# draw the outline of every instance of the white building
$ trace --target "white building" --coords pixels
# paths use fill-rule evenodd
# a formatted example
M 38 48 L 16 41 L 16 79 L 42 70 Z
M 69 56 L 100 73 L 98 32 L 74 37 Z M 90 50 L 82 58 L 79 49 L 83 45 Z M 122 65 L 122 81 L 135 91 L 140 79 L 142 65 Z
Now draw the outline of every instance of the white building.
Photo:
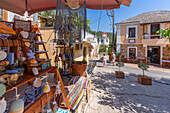
M 108 37 L 105 39 L 101 38 L 103 39 L 100 38 L 99 43 L 101 45 L 105 45 L 109 46 L 109 37 Z

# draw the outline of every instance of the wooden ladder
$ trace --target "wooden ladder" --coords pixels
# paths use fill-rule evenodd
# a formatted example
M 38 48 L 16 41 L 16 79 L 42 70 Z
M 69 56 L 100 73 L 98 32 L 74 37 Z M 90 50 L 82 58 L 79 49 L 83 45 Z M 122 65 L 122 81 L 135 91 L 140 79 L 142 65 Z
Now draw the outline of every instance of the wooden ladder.
M 36 33 L 36 37 L 35 38 L 36 40 L 34 41 L 39 41 L 38 38 L 40 38 L 40 41 L 43 43 L 36 43 L 35 42 L 36 46 L 35 45 L 36 49 L 39 49 L 39 45 L 42 45 L 45 52 L 37 53 L 36 54 L 36 58 L 39 58 L 39 54 L 45 54 L 47 59 L 49 59 L 49 58 L 45 45 L 46 42 L 44 42 L 42 36 L 40 35 L 42 35 L 39 28 L 37 22 L 36 25 L 32 28 L 35 29 Z

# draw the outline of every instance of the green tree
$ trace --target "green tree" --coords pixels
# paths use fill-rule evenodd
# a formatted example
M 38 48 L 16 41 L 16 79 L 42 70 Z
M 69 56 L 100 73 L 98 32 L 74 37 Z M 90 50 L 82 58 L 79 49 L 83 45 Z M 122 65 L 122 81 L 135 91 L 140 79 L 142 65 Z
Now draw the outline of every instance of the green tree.
M 150 67 L 149 66 L 141 61 L 138 65 L 139 68 L 142 69 L 143 73 L 143 77 L 144 75 L 144 71 L 148 71 L 146 70 Z
M 170 42 L 170 27 L 164 30 L 160 30 L 156 31 L 157 34 L 161 34 L 162 39 L 163 38 L 165 38 L 169 39 Z
M 119 72 L 120 70 L 120 68 L 124 66 L 124 63 L 120 61 L 116 63 L 116 66 L 120 67 L 119 68 Z

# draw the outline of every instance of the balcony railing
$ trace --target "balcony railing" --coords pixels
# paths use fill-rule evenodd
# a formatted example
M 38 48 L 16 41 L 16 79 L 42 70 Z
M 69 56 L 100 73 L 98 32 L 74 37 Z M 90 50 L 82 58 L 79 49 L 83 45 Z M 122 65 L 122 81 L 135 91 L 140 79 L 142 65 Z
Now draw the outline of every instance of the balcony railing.
M 142 38 L 142 44 L 151 45 L 165 45 L 170 44 L 169 39 L 161 38 L 161 36 L 159 35 L 143 35 Z

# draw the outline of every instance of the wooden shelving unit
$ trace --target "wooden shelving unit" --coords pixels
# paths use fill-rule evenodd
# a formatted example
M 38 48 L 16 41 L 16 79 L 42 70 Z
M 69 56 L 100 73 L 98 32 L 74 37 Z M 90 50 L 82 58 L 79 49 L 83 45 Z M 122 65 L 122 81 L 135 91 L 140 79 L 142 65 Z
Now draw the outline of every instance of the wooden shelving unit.
M 39 73 L 39 75 L 35 76 L 31 74 L 24 75 L 24 77 L 22 81 L 12 86 L 7 88 L 6 92 L 10 91 L 13 87 L 18 87 L 33 80 L 34 79 L 39 77 L 46 73 L 50 72 L 51 71 L 56 68 L 58 67 L 51 67 L 51 68 L 44 70 Z

